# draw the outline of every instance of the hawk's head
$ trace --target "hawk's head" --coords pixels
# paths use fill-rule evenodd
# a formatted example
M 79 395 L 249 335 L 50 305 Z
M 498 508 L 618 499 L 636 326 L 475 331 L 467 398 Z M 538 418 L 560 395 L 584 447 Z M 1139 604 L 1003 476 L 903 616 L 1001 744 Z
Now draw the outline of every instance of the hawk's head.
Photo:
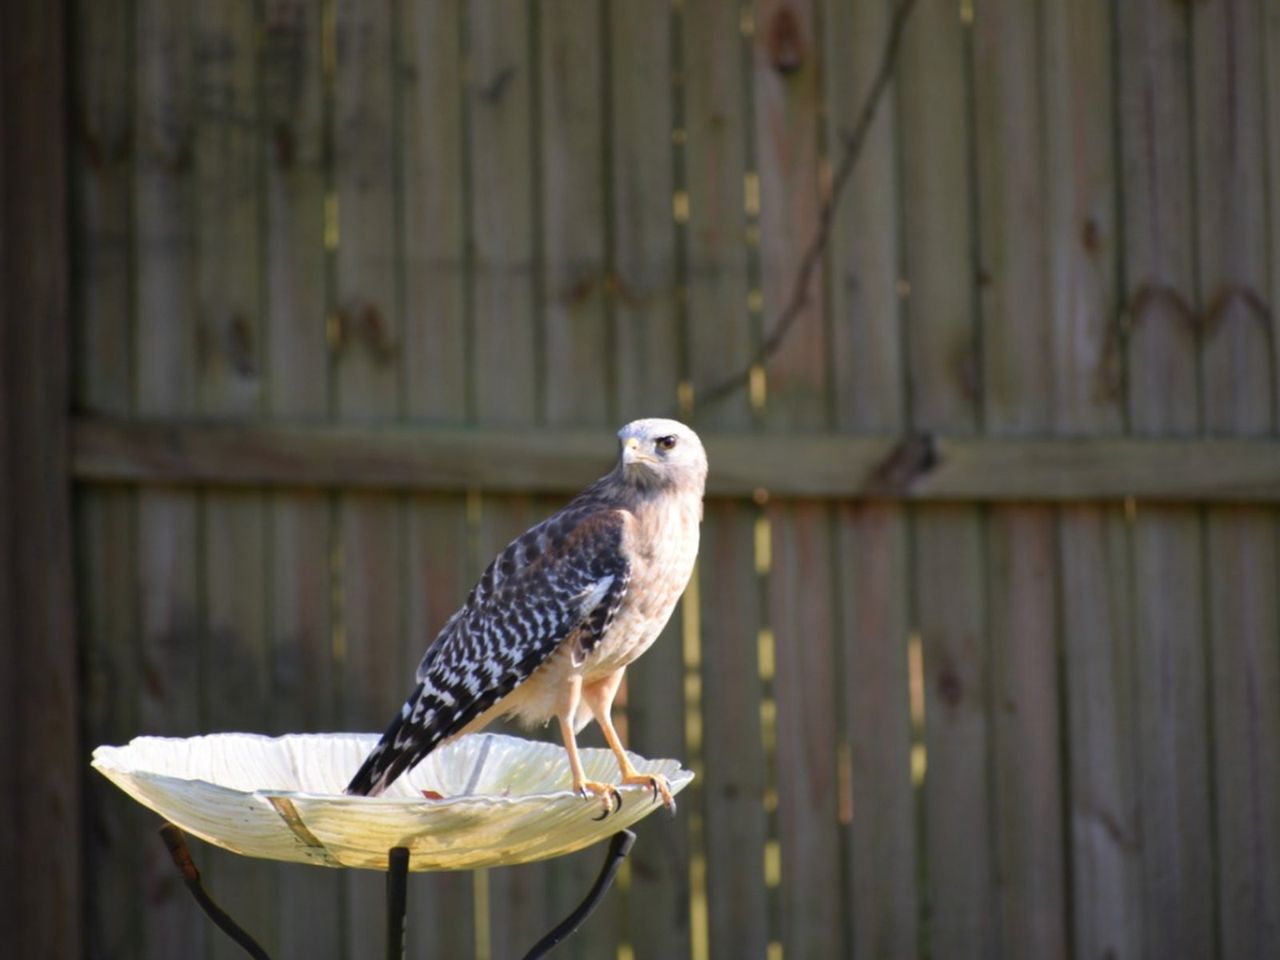
M 698 436 L 686 425 L 675 420 L 653 418 L 633 421 L 617 432 L 621 443 L 620 470 L 624 479 L 643 489 L 670 489 L 702 495 L 708 469 L 706 455 Z

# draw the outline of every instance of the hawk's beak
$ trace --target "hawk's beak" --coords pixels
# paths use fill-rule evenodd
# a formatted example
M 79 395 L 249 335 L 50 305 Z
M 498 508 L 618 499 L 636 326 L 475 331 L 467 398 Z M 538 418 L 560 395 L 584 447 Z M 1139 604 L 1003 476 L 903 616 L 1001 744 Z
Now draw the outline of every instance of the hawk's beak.
M 630 466 L 650 460 L 640 452 L 639 439 L 632 437 L 625 440 L 623 444 L 622 455 L 622 459 L 624 466 Z

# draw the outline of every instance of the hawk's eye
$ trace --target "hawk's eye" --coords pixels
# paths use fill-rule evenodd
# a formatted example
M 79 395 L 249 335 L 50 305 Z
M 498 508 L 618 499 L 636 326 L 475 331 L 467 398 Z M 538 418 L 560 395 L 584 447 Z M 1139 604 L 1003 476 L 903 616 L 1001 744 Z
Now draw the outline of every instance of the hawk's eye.
M 670 451 L 677 445 L 677 438 L 671 434 L 657 439 L 656 446 L 663 451 Z

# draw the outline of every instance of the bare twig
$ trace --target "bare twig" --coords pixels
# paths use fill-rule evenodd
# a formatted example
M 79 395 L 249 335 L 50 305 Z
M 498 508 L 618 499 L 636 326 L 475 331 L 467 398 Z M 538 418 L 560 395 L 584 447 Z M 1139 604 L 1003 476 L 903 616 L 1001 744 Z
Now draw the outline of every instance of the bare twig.
M 803 255 L 792 285 L 790 295 L 768 334 L 762 341 L 746 367 L 715 385 L 695 400 L 704 406 L 716 403 L 748 385 L 754 368 L 765 364 L 779 349 L 807 304 L 807 291 L 828 245 L 836 206 L 861 154 L 867 135 L 893 74 L 905 26 L 917 0 L 899 0 L 894 11 L 877 71 L 861 107 L 853 129 L 842 136 L 843 150 L 832 181 L 830 190 L 819 211 L 817 228 Z

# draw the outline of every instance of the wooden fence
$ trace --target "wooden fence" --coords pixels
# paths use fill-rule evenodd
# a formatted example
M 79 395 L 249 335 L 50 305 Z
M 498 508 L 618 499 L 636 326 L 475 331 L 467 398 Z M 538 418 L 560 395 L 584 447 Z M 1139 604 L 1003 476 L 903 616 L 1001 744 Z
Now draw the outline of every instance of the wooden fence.
M 87 770 L 88 748 L 138 735 L 381 729 L 424 646 L 492 553 L 608 463 L 611 430 L 634 415 L 682 413 L 709 439 L 712 475 L 699 572 L 667 634 L 627 675 L 625 735 L 644 754 L 680 757 L 699 774 L 675 819 L 649 818 L 617 891 L 564 953 L 585 958 L 1074 957 L 1226 958 L 1280 956 L 1280 642 L 1276 505 L 1280 500 L 1275 304 L 1280 271 L 1280 7 L 1262 0 L 919 0 L 893 78 L 836 214 L 818 277 L 783 344 L 740 390 L 709 406 L 698 397 L 749 365 L 789 292 L 882 49 L 894 5 L 886 0 L 494 0 L 70 0 L 69 66 L 76 565 L 85 795 L 84 941 L 90 957 L 233 956 L 189 902 L 153 833 L 157 820 Z M 581 896 L 601 855 L 589 852 L 538 866 L 412 878 L 409 928 L 413 957 L 517 957 Z M 377 956 L 382 878 L 271 864 L 199 849 L 211 889 L 279 958 Z

